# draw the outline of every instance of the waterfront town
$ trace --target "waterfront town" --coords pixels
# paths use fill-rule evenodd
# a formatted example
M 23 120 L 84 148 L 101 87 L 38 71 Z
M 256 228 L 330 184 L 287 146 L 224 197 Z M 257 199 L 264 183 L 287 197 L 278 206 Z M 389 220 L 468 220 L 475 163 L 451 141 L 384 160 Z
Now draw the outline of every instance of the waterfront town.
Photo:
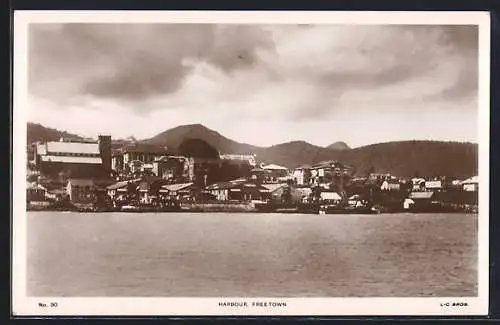
M 220 152 L 201 139 L 187 139 L 176 149 L 138 143 L 128 143 L 117 147 L 109 136 L 99 135 L 97 141 L 79 140 L 62 138 L 58 141 L 36 142 L 28 146 L 27 181 L 27 210 L 112 211 L 129 211 L 133 212 L 152 211 L 241 212 L 342 213 L 439 212 L 477 212 L 478 196 L 478 177 L 474 175 L 466 179 L 449 179 L 444 176 L 422 177 L 405 177 L 372 171 L 364 175 L 356 175 L 353 168 L 339 161 L 323 161 L 291 168 L 268 162 L 259 161 L 259 157 L 251 153 L 245 155 Z

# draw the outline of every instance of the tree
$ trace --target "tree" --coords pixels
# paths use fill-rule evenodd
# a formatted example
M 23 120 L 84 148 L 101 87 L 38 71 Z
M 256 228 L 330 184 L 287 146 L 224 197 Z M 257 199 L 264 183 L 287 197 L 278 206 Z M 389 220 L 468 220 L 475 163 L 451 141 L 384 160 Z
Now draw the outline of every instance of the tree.
M 219 154 L 218 150 L 210 145 L 205 141 L 201 139 L 187 139 L 181 143 L 178 149 L 179 154 L 186 157 L 202 158 L 219 159 Z
M 285 186 L 283 189 L 282 195 L 281 196 L 281 200 L 282 204 L 289 204 L 291 201 L 292 196 L 291 192 L 291 188 L 289 186 Z
M 129 182 L 127 185 L 127 193 L 130 199 L 132 200 L 136 200 L 138 196 L 138 186 L 137 184 L 133 182 Z

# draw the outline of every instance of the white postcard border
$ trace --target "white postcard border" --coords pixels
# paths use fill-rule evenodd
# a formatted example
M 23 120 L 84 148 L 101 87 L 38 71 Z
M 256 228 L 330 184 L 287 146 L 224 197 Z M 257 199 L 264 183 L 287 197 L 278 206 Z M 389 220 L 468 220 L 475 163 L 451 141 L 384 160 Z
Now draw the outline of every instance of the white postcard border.
M 490 19 L 488 12 L 316 12 L 292 11 L 286 12 L 176 11 L 126 11 L 15 11 L 14 16 L 14 86 L 13 131 L 13 219 L 13 273 L 12 303 L 14 315 L 173 315 L 327 315 L 331 316 L 396 315 L 421 316 L 456 315 L 487 315 L 489 302 L 489 140 Z M 27 115 L 27 25 L 34 22 L 40 23 L 88 22 L 125 23 L 208 23 L 331 24 L 362 24 L 366 25 L 385 24 L 459 25 L 479 25 L 479 153 L 479 176 L 481 187 L 479 198 L 478 247 L 478 297 L 400 298 L 264 298 L 253 297 L 173 298 L 100 298 L 27 297 L 26 292 L 26 203 L 25 182 Z M 253 302 L 276 302 L 287 306 L 263 307 L 251 306 Z M 226 307 L 219 306 L 219 302 L 230 302 L 247 303 L 247 307 L 242 306 Z

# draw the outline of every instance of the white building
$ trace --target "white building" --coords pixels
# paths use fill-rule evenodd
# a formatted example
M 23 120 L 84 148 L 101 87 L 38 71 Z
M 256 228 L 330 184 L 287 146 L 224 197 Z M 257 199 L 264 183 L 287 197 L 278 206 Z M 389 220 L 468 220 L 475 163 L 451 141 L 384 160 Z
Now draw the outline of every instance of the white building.
M 240 161 L 243 162 L 248 163 L 250 166 L 255 167 L 256 165 L 256 155 L 251 155 L 231 154 L 219 154 L 219 158 L 222 160 Z
M 478 191 L 478 176 L 474 176 L 461 182 L 462 187 L 464 191 L 468 191 L 470 192 L 474 191 Z
M 307 165 L 303 165 L 294 169 L 292 176 L 294 180 L 297 185 L 305 185 L 309 184 L 310 179 L 309 175 L 311 166 Z
M 384 181 L 381 186 L 380 189 L 384 191 L 398 191 L 401 189 L 401 185 L 399 181 L 391 179 L 389 180 L 384 180 Z
M 428 191 L 440 191 L 444 188 L 443 187 L 442 181 L 438 180 L 435 180 L 431 181 L 426 181 L 425 184 L 425 189 Z

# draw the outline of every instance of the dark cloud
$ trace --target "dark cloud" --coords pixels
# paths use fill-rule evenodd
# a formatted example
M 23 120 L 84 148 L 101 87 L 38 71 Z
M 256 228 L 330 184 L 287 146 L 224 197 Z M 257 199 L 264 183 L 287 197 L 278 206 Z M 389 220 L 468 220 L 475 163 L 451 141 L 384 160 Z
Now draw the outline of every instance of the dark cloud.
M 478 26 L 434 26 L 430 25 L 408 26 L 393 26 L 373 26 L 373 31 L 369 32 L 350 48 L 339 48 L 333 43 L 332 52 L 344 50 L 345 55 L 340 61 L 348 62 L 359 58 L 359 67 L 353 69 L 343 68 L 341 64 L 333 62 L 337 69 L 313 72 L 312 74 L 322 85 L 317 94 L 323 98 L 322 102 L 313 101 L 304 108 L 298 107 L 293 112 L 293 119 L 317 119 L 323 117 L 339 106 L 343 92 L 355 89 L 375 92 L 380 89 L 406 82 L 421 81 L 422 86 L 414 88 L 414 95 L 406 95 L 410 100 L 427 101 L 439 100 L 452 102 L 473 96 L 478 92 Z M 442 67 L 446 64 L 452 66 L 452 70 Z M 358 27 L 345 27 L 345 32 Z M 400 94 L 394 93 L 394 98 L 398 100 Z M 371 35 L 376 41 L 368 40 Z
M 290 80 L 301 83 L 310 88 L 304 95 L 311 98 L 299 98 L 289 109 L 291 119 L 320 118 L 341 104 L 344 92 L 354 90 L 370 92 L 411 81 L 419 81 L 423 89 L 406 89 L 406 98 L 417 97 L 421 100 L 455 100 L 477 94 L 478 74 L 478 28 L 474 26 L 391 25 L 385 26 L 307 25 L 289 26 L 188 24 L 71 24 L 58 25 L 36 24 L 29 26 L 29 91 L 35 95 L 59 101 L 81 94 L 116 100 L 139 101 L 161 95 L 174 94 L 183 87 L 187 76 L 194 72 L 189 60 L 204 61 L 230 77 L 238 78 L 238 72 L 254 70 L 263 76 L 247 86 L 246 97 L 257 91 L 265 99 L 266 87 L 271 86 L 270 99 L 276 98 L 277 89 L 283 84 L 283 95 L 292 98 L 297 95 L 286 86 Z M 233 99 L 240 95 L 227 89 Z M 263 50 L 268 54 L 267 59 L 261 56 Z M 396 100 L 402 94 L 394 93 Z
M 179 89 L 186 75 L 191 71 L 191 67 L 185 64 L 183 60 L 193 58 L 209 62 L 227 72 L 250 66 L 258 59 L 255 54 L 256 48 L 273 46 L 268 34 L 259 28 L 239 26 L 183 24 L 78 24 L 74 23 L 57 26 L 35 25 L 30 26 L 29 82 L 31 91 L 43 96 L 53 92 L 46 92 L 51 80 L 63 78 L 76 86 L 71 91 L 107 98 L 142 99 L 155 95 L 171 93 Z M 65 93 L 59 88 L 59 96 L 70 95 Z

